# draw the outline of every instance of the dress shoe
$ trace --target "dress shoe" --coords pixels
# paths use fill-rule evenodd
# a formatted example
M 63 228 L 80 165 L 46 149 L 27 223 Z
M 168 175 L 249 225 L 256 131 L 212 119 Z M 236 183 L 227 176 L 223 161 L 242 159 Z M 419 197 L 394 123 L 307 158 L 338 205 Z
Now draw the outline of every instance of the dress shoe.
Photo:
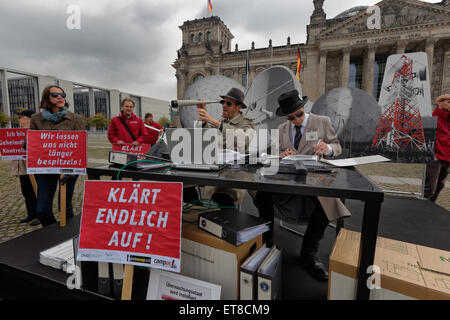
M 21 223 L 24 223 L 34 220 L 35 218 L 28 216 L 27 217 L 20 220 Z
M 38 219 L 33 220 L 30 224 L 30 226 L 36 226 L 41 224 L 40 220 Z
M 321 263 L 317 257 L 313 256 L 305 256 L 301 255 L 300 258 L 300 264 L 311 274 L 316 278 L 321 281 L 327 281 L 328 279 L 328 272 L 325 266 Z

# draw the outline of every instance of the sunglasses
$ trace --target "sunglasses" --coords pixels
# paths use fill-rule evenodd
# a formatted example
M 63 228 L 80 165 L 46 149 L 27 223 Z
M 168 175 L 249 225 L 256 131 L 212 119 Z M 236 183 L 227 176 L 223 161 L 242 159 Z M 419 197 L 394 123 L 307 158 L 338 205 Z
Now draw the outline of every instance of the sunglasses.
M 64 93 L 54 92 L 50 92 L 50 96 L 55 97 L 53 98 L 58 98 L 56 97 L 60 96 L 64 99 L 66 96 L 66 94 Z
M 230 107 L 234 104 L 232 102 L 225 100 L 220 100 L 220 104 L 222 105 L 225 104 L 229 107 Z
M 298 113 L 293 116 L 287 116 L 286 118 L 291 121 L 295 119 L 295 118 L 299 118 L 303 116 L 304 114 L 304 112 L 302 111 Z

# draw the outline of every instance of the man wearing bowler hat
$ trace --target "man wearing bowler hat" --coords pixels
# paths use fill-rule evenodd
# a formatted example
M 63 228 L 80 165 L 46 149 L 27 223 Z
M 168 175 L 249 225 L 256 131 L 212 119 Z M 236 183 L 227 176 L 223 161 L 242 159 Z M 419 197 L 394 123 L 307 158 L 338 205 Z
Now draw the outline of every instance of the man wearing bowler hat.
M 308 196 L 279 194 L 264 192 L 257 192 L 255 199 L 255 204 L 258 208 L 260 216 L 269 221 L 274 221 L 274 204 L 281 217 L 293 219 L 297 222 L 307 220 L 308 224 L 300 252 L 300 264 L 308 270 L 314 277 L 324 281 L 328 279 L 328 272 L 326 268 L 319 260 L 317 256 L 320 241 L 329 222 L 345 216 L 350 216 L 349 212 L 339 199 Z M 308 100 L 306 96 L 300 98 L 297 89 L 278 96 L 279 107 L 276 111 L 277 116 L 285 117 L 287 121 L 279 126 L 279 133 L 280 155 L 283 157 L 297 154 L 322 156 L 331 158 L 340 155 L 342 151 L 340 144 L 331 124 L 330 118 L 305 112 L 304 107 Z M 269 233 L 265 234 L 267 241 L 273 236 L 273 228 Z
M 226 148 L 227 144 L 226 138 L 227 136 L 226 131 L 231 130 L 235 131 L 241 128 L 245 134 L 245 146 L 241 146 L 246 150 L 240 150 L 247 153 L 249 144 L 253 134 L 254 126 L 253 121 L 247 118 L 241 113 L 241 108 L 248 108 L 244 103 L 244 93 L 240 90 L 236 88 L 232 88 L 226 95 L 220 96 L 222 99 L 220 102 L 222 106 L 222 118 L 218 120 L 214 119 L 206 110 L 206 104 L 197 104 L 198 110 L 199 120 L 204 122 L 203 126 L 207 128 L 217 128 L 222 132 L 223 138 L 223 147 Z M 205 189 L 207 198 L 211 197 L 211 199 L 222 205 L 231 206 L 235 206 L 234 202 L 241 203 L 245 194 L 246 190 L 238 189 L 233 189 L 217 187 L 206 187 Z M 234 149 L 237 150 L 239 146 L 233 143 Z

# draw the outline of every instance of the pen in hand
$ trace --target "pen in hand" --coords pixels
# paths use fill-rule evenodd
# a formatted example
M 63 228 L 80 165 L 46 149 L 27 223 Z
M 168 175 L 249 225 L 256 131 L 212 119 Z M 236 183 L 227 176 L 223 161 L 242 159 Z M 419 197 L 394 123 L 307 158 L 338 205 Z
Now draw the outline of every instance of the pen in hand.
M 316 150 L 315 155 L 317 156 L 316 159 L 316 164 L 318 164 L 318 159 L 320 155 L 319 156 Z M 317 144 L 315 145 L 319 145 L 320 144 L 322 140 L 320 139 L 319 139 Z

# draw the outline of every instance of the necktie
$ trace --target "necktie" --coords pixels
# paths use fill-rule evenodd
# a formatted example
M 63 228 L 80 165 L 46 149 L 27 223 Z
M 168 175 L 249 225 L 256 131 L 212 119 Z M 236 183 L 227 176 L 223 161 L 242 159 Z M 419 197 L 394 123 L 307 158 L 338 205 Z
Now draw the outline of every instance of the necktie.
M 301 129 L 302 126 L 295 126 L 296 132 L 294 140 L 294 145 L 295 149 L 298 149 L 299 144 L 302 136 Z

